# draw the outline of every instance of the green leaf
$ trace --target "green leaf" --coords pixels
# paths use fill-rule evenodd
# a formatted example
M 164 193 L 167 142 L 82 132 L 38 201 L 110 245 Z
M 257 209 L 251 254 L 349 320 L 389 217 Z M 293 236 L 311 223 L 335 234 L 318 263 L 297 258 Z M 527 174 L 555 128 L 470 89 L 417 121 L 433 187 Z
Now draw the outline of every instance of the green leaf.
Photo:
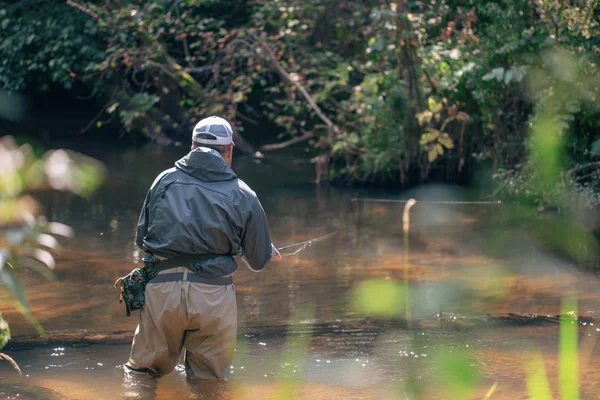
M 10 333 L 10 329 L 8 323 L 3 319 L 1 313 L 0 316 L 0 349 L 1 351 L 10 339 L 11 337 Z
M 440 135 L 440 131 L 434 128 L 429 128 L 425 133 L 421 135 L 420 143 L 422 146 L 427 144 L 437 139 Z
M 97 121 L 96 123 L 96 127 L 99 128 L 103 127 L 102 126 L 102 121 Z
M 444 150 L 442 146 L 438 143 L 437 142 L 434 146 L 434 148 L 438 155 L 442 155 L 444 154 Z
M 428 100 L 428 105 L 431 112 L 435 114 L 436 113 L 437 113 L 442 109 L 443 105 L 443 104 L 436 101 L 433 97 L 429 97 Z
M 0 272 L 0 280 L 8 290 L 12 296 L 16 300 L 15 305 L 17 309 L 28 321 L 36 330 L 40 336 L 46 336 L 45 331 L 39 322 L 34 318 L 29 309 L 23 286 L 19 279 L 6 269 L 2 269 Z
M 429 162 L 433 162 L 438 156 L 438 154 L 435 149 L 433 149 L 428 151 L 428 158 Z
M 444 133 L 438 137 L 438 142 L 442 145 L 448 149 L 452 149 L 454 147 L 453 142 L 453 140 L 449 137 L 447 133 Z
M 11 294 L 24 308 L 28 309 L 28 304 L 25 296 L 24 289 L 19 279 L 15 276 L 7 269 L 2 269 L 0 272 L 0 281 L 2 281 L 3 285 L 8 289 Z

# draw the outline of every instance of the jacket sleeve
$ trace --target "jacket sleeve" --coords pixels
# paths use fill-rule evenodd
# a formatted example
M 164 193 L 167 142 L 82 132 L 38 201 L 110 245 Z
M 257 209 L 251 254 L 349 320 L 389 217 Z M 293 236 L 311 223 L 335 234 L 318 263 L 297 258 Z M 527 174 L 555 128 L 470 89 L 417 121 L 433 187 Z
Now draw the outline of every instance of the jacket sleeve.
M 150 202 L 154 194 L 157 190 L 162 179 L 167 175 L 170 170 L 166 170 L 159 175 L 157 177 L 150 188 L 147 194 L 139 217 L 136 232 L 135 244 L 141 249 L 146 250 L 143 246 L 143 242 L 148 230 L 149 218 L 149 212 Z
M 146 236 L 148 228 L 148 210 L 150 199 L 151 199 L 152 189 L 150 189 L 147 194 L 141 211 L 137 225 L 135 243 L 139 248 L 144 249 L 143 246 L 144 237 Z
M 271 259 L 272 253 L 272 247 L 267 220 L 264 210 L 258 199 L 255 198 L 252 206 L 250 215 L 247 221 L 242 240 L 242 249 L 243 257 L 253 271 L 261 271 Z

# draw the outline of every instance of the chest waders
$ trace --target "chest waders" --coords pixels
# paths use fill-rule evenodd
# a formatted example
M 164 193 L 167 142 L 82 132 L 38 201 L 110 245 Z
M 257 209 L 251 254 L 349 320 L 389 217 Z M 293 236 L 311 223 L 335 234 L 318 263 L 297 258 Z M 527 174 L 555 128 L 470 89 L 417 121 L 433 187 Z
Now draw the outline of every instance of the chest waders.
M 155 256 L 151 254 L 147 254 L 143 259 L 144 267 L 134 269 L 127 275 L 116 280 L 114 286 L 120 290 L 119 303 L 125 303 L 126 314 L 129 318 L 131 311 L 142 310 L 145 304 L 145 288 L 148 283 L 153 283 L 179 281 L 183 280 L 185 274 L 181 273 L 170 273 L 158 275 L 160 272 L 177 267 L 183 266 L 189 269 L 193 273 L 187 274 L 187 280 L 200 283 L 225 286 L 233 283 L 232 277 L 205 278 L 195 274 L 192 267 L 196 264 L 211 260 L 219 256 L 212 254 L 178 256 L 164 260 L 160 260 Z

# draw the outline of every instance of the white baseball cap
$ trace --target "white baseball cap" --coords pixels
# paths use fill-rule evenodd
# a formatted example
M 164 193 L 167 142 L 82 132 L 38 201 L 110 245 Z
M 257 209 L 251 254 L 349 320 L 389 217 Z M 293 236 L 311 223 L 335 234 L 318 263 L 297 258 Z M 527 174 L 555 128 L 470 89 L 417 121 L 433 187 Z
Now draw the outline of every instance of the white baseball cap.
M 231 126 L 227 120 L 216 116 L 210 116 L 199 121 L 195 126 L 192 133 L 192 141 L 201 144 L 224 145 L 233 144 L 233 132 Z M 212 138 L 203 137 L 202 139 L 199 135 L 210 135 Z

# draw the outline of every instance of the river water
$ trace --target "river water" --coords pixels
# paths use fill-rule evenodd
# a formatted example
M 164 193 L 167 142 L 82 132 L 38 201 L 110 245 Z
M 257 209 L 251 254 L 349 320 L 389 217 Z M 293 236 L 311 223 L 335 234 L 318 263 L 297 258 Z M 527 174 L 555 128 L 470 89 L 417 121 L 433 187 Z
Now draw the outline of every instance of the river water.
M 0 309 L 10 324 L 14 339 L 5 350 L 20 364 L 24 374 L 20 379 L 7 363 L 0 363 L 0 399 L 123 399 L 127 398 L 296 399 L 429 399 L 482 398 L 497 383 L 491 399 L 521 399 L 527 396 L 527 364 L 541 354 L 552 392 L 558 393 L 559 326 L 551 316 L 533 320 L 513 314 L 559 315 L 561 298 L 568 296 L 578 299 L 580 383 L 582 398 L 600 395 L 593 392 L 600 379 L 598 338 L 600 326 L 594 323 L 595 310 L 600 310 L 600 292 L 596 276 L 578 271 L 570 260 L 553 253 L 527 233 L 527 227 L 509 222 L 510 204 L 480 204 L 474 205 L 418 203 L 412 208 L 408 259 L 403 248 L 402 212 L 404 204 L 354 201 L 358 198 L 441 200 L 469 200 L 468 191 L 457 187 L 428 186 L 410 191 L 340 188 L 314 184 L 314 165 L 302 155 L 268 155 L 263 160 L 241 157 L 235 158 L 233 168 L 257 193 L 269 217 L 273 241 L 279 247 L 335 231 L 335 237 L 312 245 L 298 255 L 287 257 L 258 274 L 241 267 L 235 276 L 239 313 L 239 342 L 230 380 L 225 384 L 189 383 L 180 369 L 158 380 L 141 381 L 125 377 L 120 367 L 127 360 L 130 340 L 137 323 L 137 314 L 127 319 L 113 282 L 136 266 L 142 256 L 133 244 L 133 234 L 144 195 L 156 175 L 186 153 L 184 149 L 120 148 L 90 145 L 78 149 L 104 162 L 108 171 L 106 183 L 89 200 L 67 193 L 37 193 L 49 219 L 73 226 L 77 236 L 62 241 L 63 249 L 57 257 L 56 280 L 51 282 L 29 269 L 22 274 L 31 308 L 48 333 L 49 339 L 38 338 L 29 324 L 5 300 Z M 409 296 L 410 322 L 406 319 L 404 297 Z M 455 376 L 452 368 L 462 366 L 467 359 L 463 373 Z M 403 283 L 406 276 L 409 282 L 409 295 Z

